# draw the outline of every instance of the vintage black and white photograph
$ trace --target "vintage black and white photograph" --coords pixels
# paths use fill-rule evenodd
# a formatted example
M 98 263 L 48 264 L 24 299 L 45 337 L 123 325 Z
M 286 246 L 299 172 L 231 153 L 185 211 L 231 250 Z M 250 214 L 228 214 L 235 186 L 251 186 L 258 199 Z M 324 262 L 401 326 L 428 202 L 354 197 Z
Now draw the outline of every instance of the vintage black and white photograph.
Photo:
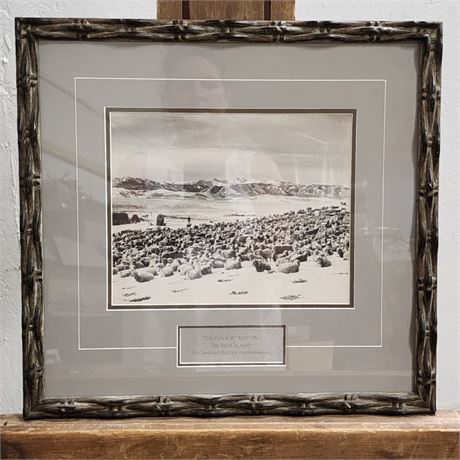
M 353 300 L 353 216 L 355 112 L 351 110 L 191 110 L 106 108 L 108 194 L 109 308 L 142 308 L 207 306 L 351 307 Z

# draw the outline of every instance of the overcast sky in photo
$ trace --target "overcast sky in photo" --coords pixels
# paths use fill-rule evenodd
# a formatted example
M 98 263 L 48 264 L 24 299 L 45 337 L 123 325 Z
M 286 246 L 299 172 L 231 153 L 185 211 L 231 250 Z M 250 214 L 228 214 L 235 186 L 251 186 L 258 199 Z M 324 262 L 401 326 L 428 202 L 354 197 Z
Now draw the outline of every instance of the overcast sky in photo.
M 302 184 L 321 183 L 351 186 L 352 132 L 353 118 L 351 113 L 249 113 L 145 112 L 111 111 L 110 116 L 111 156 L 112 177 L 132 176 L 160 181 L 183 182 L 214 178 L 230 180 L 241 178 L 248 180 L 282 180 Z

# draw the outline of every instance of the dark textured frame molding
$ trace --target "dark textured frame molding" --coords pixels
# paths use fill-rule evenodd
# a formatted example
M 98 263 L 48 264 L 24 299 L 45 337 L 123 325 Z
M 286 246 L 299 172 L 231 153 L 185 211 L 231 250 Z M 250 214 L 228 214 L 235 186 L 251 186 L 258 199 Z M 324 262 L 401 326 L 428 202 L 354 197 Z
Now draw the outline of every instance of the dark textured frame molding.
M 16 24 L 18 126 L 20 189 L 20 224 L 21 246 L 24 415 L 26 419 L 75 417 L 114 418 L 141 416 L 218 416 L 241 415 L 406 414 L 426 414 L 435 412 L 436 350 L 437 325 L 436 310 L 438 226 L 438 173 L 440 146 L 440 104 L 442 37 L 442 24 L 419 22 L 358 22 L 354 23 L 261 21 L 242 22 L 232 21 L 176 21 L 93 19 L 58 19 L 18 18 Z M 409 393 L 366 393 L 244 394 L 90 398 L 44 398 L 44 315 L 42 261 L 43 246 L 41 218 L 41 158 L 38 81 L 39 77 L 38 48 L 40 40 L 131 40 L 151 42 L 168 41 L 189 42 L 292 43 L 304 42 L 373 43 L 415 42 L 420 45 L 419 148 L 417 160 L 416 229 L 416 277 L 415 366 L 414 391 Z

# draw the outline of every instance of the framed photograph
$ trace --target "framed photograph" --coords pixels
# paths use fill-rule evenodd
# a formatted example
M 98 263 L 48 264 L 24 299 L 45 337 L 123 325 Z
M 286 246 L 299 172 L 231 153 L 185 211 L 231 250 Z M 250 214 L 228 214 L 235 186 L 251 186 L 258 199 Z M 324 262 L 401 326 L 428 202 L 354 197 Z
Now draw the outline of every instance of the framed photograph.
M 352 228 L 354 177 L 354 158 L 356 110 L 240 109 L 187 109 L 114 108 L 106 107 L 108 196 L 110 213 L 108 217 L 108 309 L 191 307 L 202 306 L 211 307 L 353 307 L 353 273 Z M 297 273 L 294 288 L 285 275 Z
M 172 21 L 20 18 L 16 20 L 22 264 L 24 418 L 88 417 L 364 414 L 419 414 L 435 412 L 437 238 L 438 180 L 442 28 L 438 23 Z

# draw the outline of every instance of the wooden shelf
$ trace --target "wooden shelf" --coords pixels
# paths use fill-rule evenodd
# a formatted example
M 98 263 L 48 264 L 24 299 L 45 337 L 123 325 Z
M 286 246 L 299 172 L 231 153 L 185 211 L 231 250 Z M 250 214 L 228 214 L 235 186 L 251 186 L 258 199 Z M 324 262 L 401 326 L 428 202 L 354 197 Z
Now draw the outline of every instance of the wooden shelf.
M 18 416 L 0 416 L 1 430 L 1 458 L 72 459 L 210 459 L 220 458 L 235 459 L 372 459 L 392 458 L 460 459 L 460 414 L 456 412 L 440 412 L 434 416 L 388 417 L 370 416 L 319 417 L 309 418 L 265 417 L 238 417 L 214 419 L 173 418 L 157 419 L 97 420 L 24 421 Z

